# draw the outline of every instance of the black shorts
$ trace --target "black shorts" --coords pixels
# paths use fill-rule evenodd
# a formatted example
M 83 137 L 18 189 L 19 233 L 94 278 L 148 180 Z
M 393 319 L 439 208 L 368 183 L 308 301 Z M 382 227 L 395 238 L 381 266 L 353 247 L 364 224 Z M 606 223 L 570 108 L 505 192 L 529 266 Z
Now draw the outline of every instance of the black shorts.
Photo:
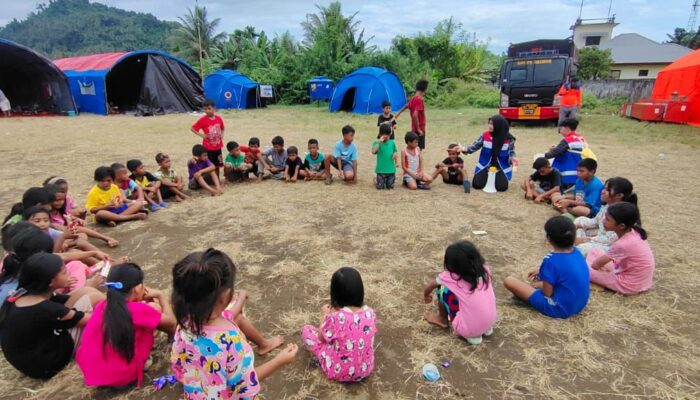
M 207 150 L 208 158 L 216 167 L 221 167 L 224 165 L 222 155 L 222 150 L 220 149 L 218 150 Z
M 165 199 L 171 198 L 176 196 L 176 195 L 169 187 L 165 185 L 161 182 L 160 191 L 162 198 Z
M 448 179 L 443 179 L 443 182 L 446 184 L 457 185 L 461 185 L 464 183 L 458 179 L 458 174 L 454 173 L 456 174 L 450 173 L 448 171 Z

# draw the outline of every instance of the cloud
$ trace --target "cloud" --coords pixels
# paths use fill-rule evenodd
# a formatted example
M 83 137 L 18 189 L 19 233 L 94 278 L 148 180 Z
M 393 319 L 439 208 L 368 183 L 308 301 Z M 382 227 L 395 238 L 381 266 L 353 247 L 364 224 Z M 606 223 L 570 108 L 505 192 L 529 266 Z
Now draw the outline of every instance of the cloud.
M 374 37 L 371 43 L 386 49 L 397 34 L 411 36 L 418 33 L 432 30 L 439 21 L 454 16 L 455 21 L 460 23 L 467 32 L 476 34 L 477 39 L 489 43 L 489 47 L 496 52 L 505 51 L 509 43 L 544 38 L 565 38 L 571 34 L 569 28 L 579 16 L 580 0 L 443 0 L 439 2 L 423 0 L 389 0 L 370 2 L 359 0 L 346 0 L 341 2 L 345 14 L 357 13 L 357 18 L 362 21 L 366 37 Z M 317 12 L 316 4 L 328 5 L 330 0 L 315 1 L 303 0 L 200 0 L 199 4 L 207 7 L 210 17 L 220 19 L 220 30 L 228 32 L 250 25 L 265 31 L 271 36 L 288 31 L 299 40 L 303 38 L 301 22 L 305 20 L 306 14 Z M 673 31 L 674 27 L 686 27 L 689 8 L 687 0 L 668 0 L 663 2 L 644 0 L 614 0 L 612 11 L 620 23 L 614 34 L 636 32 L 658 41 L 666 40 L 665 34 Z M 100 2 L 111 6 L 134 11 L 151 13 L 162 19 L 175 20 L 186 13 L 187 8 L 193 6 L 192 0 L 169 0 L 165 8 L 162 0 L 101 0 Z M 15 18 L 23 19 L 43 1 L 28 0 L 11 2 L 5 0 L 0 17 L 0 26 Z M 607 18 L 609 0 L 586 0 L 583 10 L 583 18 Z

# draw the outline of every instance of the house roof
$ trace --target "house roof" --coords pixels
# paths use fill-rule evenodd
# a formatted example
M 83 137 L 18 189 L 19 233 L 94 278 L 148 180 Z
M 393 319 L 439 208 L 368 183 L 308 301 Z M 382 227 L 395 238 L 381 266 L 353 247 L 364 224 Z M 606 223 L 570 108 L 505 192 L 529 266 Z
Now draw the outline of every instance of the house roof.
M 599 48 L 604 49 L 610 49 L 611 51 L 614 64 L 668 64 L 685 55 L 693 50 L 680 45 L 671 43 L 659 43 L 635 33 L 624 33 L 600 44 Z

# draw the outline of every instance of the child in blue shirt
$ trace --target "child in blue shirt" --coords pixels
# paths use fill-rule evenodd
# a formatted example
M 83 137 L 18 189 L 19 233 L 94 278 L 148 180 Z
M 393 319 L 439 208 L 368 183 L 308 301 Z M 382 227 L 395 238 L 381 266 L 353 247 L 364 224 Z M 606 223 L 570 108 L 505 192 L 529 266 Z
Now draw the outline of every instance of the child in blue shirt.
M 549 242 L 554 250 L 545 256 L 540 267 L 529 272 L 528 277 L 534 282 L 528 283 L 510 276 L 504 280 L 504 286 L 519 299 L 525 301 L 539 312 L 550 317 L 564 319 L 581 312 L 587 304 L 590 292 L 589 277 L 589 270 L 584 257 L 577 249 L 573 247 L 576 236 L 576 227 L 571 220 L 563 216 L 554 216 L 547 221 L 544 228 Z
M 573 193 L 553 200 L 554 207 L 563 213 L 567 212 L 576 217 L 583 217 L 594 218 L 602 205 L 601 194 L 605 184 L 595 175 L 597 168 L 597 163 L 594 159 L 588 158 L 584 158 L 577 164 L 577 178 Z
M 329 185 L 332 183 L 331 165 L 338 170 L 338 177 L 348 183 L 355 183 L 357 178 L 358 150 L 354 142 L 355 129 L 348 124 L 342 128 L 343 139 L 336 142 L 332 155 L 328 155 L 324 160 L 324 166 L 327 172 L 326 184 Z

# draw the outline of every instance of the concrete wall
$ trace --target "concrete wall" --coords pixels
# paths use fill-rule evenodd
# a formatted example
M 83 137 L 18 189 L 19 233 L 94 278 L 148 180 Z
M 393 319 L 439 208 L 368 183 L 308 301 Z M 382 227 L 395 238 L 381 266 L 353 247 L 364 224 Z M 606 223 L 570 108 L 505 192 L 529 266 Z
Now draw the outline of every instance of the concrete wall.
M 619 65 L 614 65 L 611 67 L 611 71 L 620 71 L 619 79 L 639 79 L 643 80 L 648 79 L 656 79 L 659 72 L 669 64 L 621 64 Z M 645 69 L 649 71 L 648 75 L 645 77 L 639 77 L 639 70 L 643 70 Z
M 628 97 L 631 101 L 635 101 L 650 97 L 655 80 L 653 79 L 638 79 L 624 80 L 611 79 L 607 80 L 602 80 L 584 81 L 582 85 L 583 92 L 594 94 L 597 98 L 604 99 L 612 99 L 622 97 Z
M 601 44 L 612 39 L 613 28 L 618 24 L 612 23 L 583 23 L 578 25 L 575 25 L 573 33 L 575 46 L 579 49 L 585 48 L 586 36 L 601 36 Z

